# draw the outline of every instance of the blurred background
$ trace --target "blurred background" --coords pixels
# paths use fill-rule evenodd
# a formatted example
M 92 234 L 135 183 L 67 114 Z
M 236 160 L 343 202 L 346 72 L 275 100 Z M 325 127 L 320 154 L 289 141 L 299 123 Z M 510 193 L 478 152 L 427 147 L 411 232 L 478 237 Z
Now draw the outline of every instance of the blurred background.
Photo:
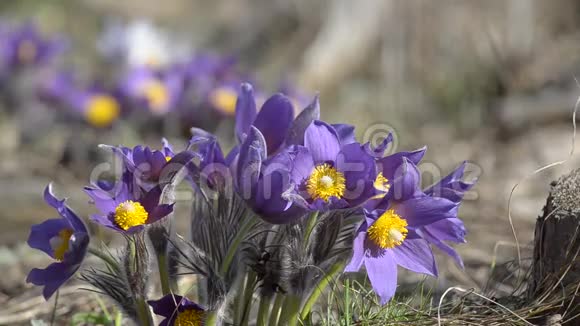
M 572 114 L 580 89 L 575 77 L 580 71 L 580 2 L 572 0 L 405 1 L 219 0 L 215 1 L 185 0 L 84 0 L 0 1 L 0 209 L 0 272 L 0 304 L 28 290 L 23 277 L 42 255 L 31 253 L 24 244 L 30 225 L 54 214 L 42 201 L 41 190 L 53 179 L 58 195 L 70 197 L 70 204 L 85 217 L 91 210 L 81 190 L 94 167 L 111 158 L 96 146 L 101 143 L 130 146 L 145 143 L 160 149 L 162 137 L 167 137 L 177 149 L 185 147 L 190 127 L 201 127 L 218 134 L 227 149 L 233 142 L 233 113 L 237 88 L 241 81 L 251 81 L 260 99 L 280 90 L 292 98 L 297 113 L 316 95 L 320 94 L 323 120 L 356 124 L 360 140 L 375 141 L 394 130 L 399 151 L 425 146 L 429 148 L 422 168 L 430 177 L 444 176 L 465 159 L 471 162 L 472 175 L 481 179 L 460 211 L 469 230 L 468 243 L 459 247 L 467 268 L 464 272 L 442 256 L 440 287 L 455 285 L 484 288 L 493 265 L 515 259 L 515 242 L 508 219 L 508 199 L 513 187 L 519 183 L 511 203 L 512 221 L 525 258 L 529 256 L 535 218 L 540 214 L 552 180 L 579 165 L 578 155 L 561 165 L 518 183 L 540 166 L 567 158 L 572 146 Z

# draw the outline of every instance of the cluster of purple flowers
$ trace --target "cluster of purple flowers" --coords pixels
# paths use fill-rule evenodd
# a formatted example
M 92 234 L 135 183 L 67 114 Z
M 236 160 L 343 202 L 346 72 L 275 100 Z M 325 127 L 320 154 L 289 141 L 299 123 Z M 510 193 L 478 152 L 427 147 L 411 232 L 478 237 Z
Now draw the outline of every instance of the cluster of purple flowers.
M 318 96 L 297 115 L 291 99 L 282 94 L 276 94 L 264 101 L 259 110 L 252 86 L 244 82 L 236 91 L 235 112 L 236 120 L 235 131 L 238 142 L 227 154 L 223 152 L 214 135 L 197 129 L 186 150 L 176 152 L 165 139 L 161 151 L 145 147 L 110 147 L 123 163 L 122 175 L 117 182 L 97 181 L 84 189 L 100 213 L 91 217 L 92 221 L 128 236 L 141 234 L 172 213 L 174 203 L 166 203 L 162 198 L 172 183 L 171 179 L 177 171 L 187 171 L 186 179 L 195 191 L 207 195 L 212 191 L 224 194 L 229 187 L 271 231 L 282 225 L 300 224 L 306 219 L 333 212 L 354 212 L 360 216 L 360 225 L 352 238 L 352 255 L 343 271 L 356 272 L 364 266 L 373 288 L 384 304 L 394 295 L 397 285 L 397 265 L 418 273 L 437 276 L 437 268 L 431 247 L 435 246 L 451 256 L 462 266 L 461 258 L 447 242 L 463 243 L 466 232 L 463 222 L 456 216 L 464 194 L 474 185 L 474 181 L 463 181 L 465 163 L 433 186 L 421 189 L 421 175 L 417 167 L 424 155 L 426 148 L 408 152 L 386 153 L 393 139 L 389 136 L 376 146 L 356 141 L 354 127 L 346 124 L 330 124 L 321 120 Z M 44 271 L 32 270 L 28 281 L 44 286 L 47 298 L 77 270 L 87 250 L 88 234 L 79 218 L 47 191 L 45 196 L 48 203 L 57 209 L 62 218 L 48 221 L 33 227 L 29 240 L 30 245 L 46 252 L 58 261 Z M 165 317 L 164 325 L 179 325 L 187 321 L 198 326 L 205 313 L 203 308 L 178 295 L 168 294 L 159 301 L 149 301 L 154 312 Z M 55 274 L 56 268 L 67 272 Z
M 138 63 L 114 62 L 107 63 L 113 71 L 82 78 L 70 65 L 60 70 L 55 62 L 64 54 L 68 44 L 64 39 L 51 38 L 42 34 L 34 24 L 28 23 L 21 26 L 0 25 L 0 80 L 9 83 L 9 78 L 25 68 L 34 68 L 34 82 L 40 99 L 57 108 L 64 116 L 77 120 L 83 120 L 94 128 L 108 128 L 121 118 L 135 122 L 149 121 L 172 115 L 174 121 L 183 123 L 183 128 L 187 129 L 193 124 L 207 124 L 208 115 L 212 121 L 234 116 L 237 94 L 237 87 L 243 80 L 252 80 L 252 77 L 242 71 L 235 58 L 209 53 L 201 53 L 184 56 L 162 64 L 153 58 Z M 304 97 L 293 88 L 283 84 L 282 89 L 298 103 Z M 147 49 L 134 49 L 124 48 L 124 52 L 133 52 Z M 117 38 L 121 37 L 122 31 L 116 34 Z M 46 68 L 39 73 L 38 67 Z

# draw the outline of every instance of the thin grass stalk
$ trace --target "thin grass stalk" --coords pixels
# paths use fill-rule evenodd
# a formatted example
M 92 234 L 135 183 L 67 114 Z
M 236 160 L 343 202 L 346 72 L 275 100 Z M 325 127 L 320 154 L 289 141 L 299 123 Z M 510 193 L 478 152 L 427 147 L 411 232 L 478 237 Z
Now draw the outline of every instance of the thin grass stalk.
M 244 294 L 245 289 L 247 280 L 247 276 L 245 273 L 239 285 L 239 288 L 234 299 L 234 311 L 233 320 L 235 325 L 239 325 L 242 319 L 242 315 L 243 311 L 242 306 L 243 306 Z
M 270 306 L 272 302 L 272 296 L 270 295 L 265 295 L 260 298 L 259 309 L 258 308 L 257 322 L 257 326 L 267 326 L 268 315 L 270 311 Z
M 157 256 L 158 267 L 161 286 L 162 291 L 163 295 L 166 295 L 172 293 L 171 288 L 171 283 L 169 277 L 168 262 L 167 257 L 167 253 L 158 253 Z
M 317 302 L 320 296 L 328 285 L 333 279 L 337 274 L 344 270 L 345 262 L 341 260 L 332 265 L 328 273 L 320 280 L 307 300 L 300 314 L 301 319 L 305 320 L 310 312 L 315 303 Z
M 285 298 L 284 303 L 278 324 L 278 326 L 296 326 L 298 323 L 299 311 L 300 313 L 301 297 L 294 295 L 287 295 Z
M 247 277 L 246 284 L 244 287 L 242 311 L 242 316 L 241 321 L 239 325 L 244 326 L 248 325 L 249 317 L 252 305 L 255 284 L 257 279 L 256 273 L 250 270 Z
M 243 241 L 246 235 L 251 228 L 254 224 L 254 218 L 248 218 L 237 233 L 232 243 L 228 249 L 226 256 L 220 268 L 220 275 L 225 276 L 231 264 L 240 245 Z
M 275 297 L 274 303 L 271 311 L 269 320 L 268 325 L 277 325 L 281 312 L 282 305 L 284 301 L 284 296 L 280 294 L 276 294 Z

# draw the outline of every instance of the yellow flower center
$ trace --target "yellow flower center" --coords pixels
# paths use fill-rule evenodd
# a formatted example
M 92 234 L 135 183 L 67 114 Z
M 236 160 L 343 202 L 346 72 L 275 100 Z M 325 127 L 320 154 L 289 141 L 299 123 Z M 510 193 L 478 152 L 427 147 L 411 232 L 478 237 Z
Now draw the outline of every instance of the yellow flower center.
M 236 114 L 235 113 L 237 98 L 237 94 L 234 90 L 227 88 L 218 88 L 210 94 L 210 102 L 218 109 L 225 114 L 230 115 Z
M 142 88 L 142 92 L 144 96 L 147 100 L 153 112 L 159 114 L 165 113 L 168 109 L 169 99 L 169 94 L 168 90 L 163 83 L 158 80 L 152 79 L 146 83 Z
M 373 199 L 376 199 L 383 198 L 386 194 L 390 188 L 389 180 L 383 176 L 382 172 L 379 172 L 373 184 L 375 189 L 381 192 L 373 197 Z
M 36 58 L 37 52 L 37 48 L 35 44 L 31 41 L 29 40 L 23 40 L 19 45 L 17 49 L 17 57 L 19 62 L 22 63 L 28 63 L 32 62 Z
M 174 326 L 199 326 L 203 325 L 204 321 L 205 313 L 203 310 L 192 309 L 188 309 L 178 313 L 176 317 L 174 322 Z
M 120 108 L 118 103 L 113 97 L 106 95 L 97 95 L 92 97 L 89 101 L 87 108 L 85 112 L 85 117 L 88 122 L 92 125 L 99 128 L 106 127 L 110 125 L 120 114 Z
M 402 244 L 408 233 L 407 227 L 408 223 L 391 209 L 382 214 L 368 229 L 367 232 L 368 238 L 381 248 L 386 249 L 390 249 Z
M 73 230 L 67 228 L 60 231 L 57 236 L 53 237 L 50 241 L 50 245 L 53 250 L 53 254 L 55 259 L 59 261 L 62 261 L 66 252 L 68 251 L 69 247 L 69 240 L 73 234 Z
M 171 156 L 166 156 L 165 158 L 167 163 L 169 161 L 173 158 Z
M 116 206 L 114 220 L 117 225 L 124 230 L 127 230 L 132 227 L 145 224 L 148 218 L 148 213 L 145 209 L 140 203 L 128 200 Z
M 343 195 L 346 188 L 344 175 L 328 164 L 324 163 L 315 167 L 314 170 L 308 178 L 306 186 L 308 194 L 310 195 L 312 199 L 322 199 L 327 202 L 332 197 L 341 198 Z

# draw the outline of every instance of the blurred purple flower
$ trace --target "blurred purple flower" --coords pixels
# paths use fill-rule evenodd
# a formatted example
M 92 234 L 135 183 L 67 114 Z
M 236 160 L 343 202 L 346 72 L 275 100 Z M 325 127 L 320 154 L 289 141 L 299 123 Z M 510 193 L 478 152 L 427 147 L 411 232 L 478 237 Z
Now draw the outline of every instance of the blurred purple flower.
M 168 294 L 158 300 L 151 300 L 147 302 L 152 308 L 154 313 L 165 318 L 158 326 L 175 326 L 184 325 L 199 326 L 204 325 L 205 321 L 206 313 L 204 308 L 182 296 L 172 294 Z
M 26 281 L 33 284 L 44 286 L 43 295 L 47 300 L 51 297 L 54 292 L 76 273 L 80 266 L 86 254 L 89 242 L 89 234 L 82 220 L 66 205 L 64 200 L 59 200 L 52 194 L 52 190 L 49 184 L 44 191 L 44 201 L 54 208 L 55 208 L 61 217 L 47 220 L 39 224 L 32 226 L 28 241 L 28 246 L 42 251 L 58 261 L 51 264 L 45 269 L 39 269 L 35 268 L 29 273 Z
M 131 172 L 126 171 L 123 175 L 122 180 L 114 185 L 102 182 L 84 188 L 94 204 L 101 213 L 90 216 L 95 222 L 119 232 L 130 234 L 135 233 L 143 229 L 145 225 L 153 223 L 170 214 L 173 210 L 173 204 L 158 204 L 163 190 L 160 186 L 156 186 L 147 191 L 134 183 L 134 178 Z
M 164 176 L 169 177 L 163 174 L 171 172 L 165 169 L 175 154 L 171 145 L 166 139 L 162 139 L 163 146 L 162 150 L 154 150 L 146 146 L 138 145 L 131 149 L 123 146 L 104 146 L 109 148 L 123 160 L 124 171 L 128 171 L 139 185 L 147 191 L 157 186 L 163 187 L 163 183 L 169 180 L 161 180 Z
M 54 57 L 64 51 L 66 44 L 62 39 L 50 39 L 41 34 L 33 23 L 26 23 L 21 26 L 11 30 L 5 31 L 1 37 L 0 44 L 0 50 L 3 69 L 8 70 L 19 67 L 36 65 L 49 63 Z
M 168 69 L 162 71 L 158 71 L 145 67 L 131 69 L 124 77 L 120 84 L 120 89 L 122 94 L 133 101 L 137 107 L 143 107 L 149 110 L 153 115 L 163 115 L 175 108 L 178 103 L 183 92 L 183 72 L 176 68 Z
M 112 93 L 106 91 L 95 89 L 83 89 L 75 88 L 68 91 L 64 96 L 64 101 L 68 107 L 70 107 L 74 113 L 81 115 L 87 123 L 96 128 L 105 128 L 110 126 L 120 117 L 122 106 L 119 97 Z

